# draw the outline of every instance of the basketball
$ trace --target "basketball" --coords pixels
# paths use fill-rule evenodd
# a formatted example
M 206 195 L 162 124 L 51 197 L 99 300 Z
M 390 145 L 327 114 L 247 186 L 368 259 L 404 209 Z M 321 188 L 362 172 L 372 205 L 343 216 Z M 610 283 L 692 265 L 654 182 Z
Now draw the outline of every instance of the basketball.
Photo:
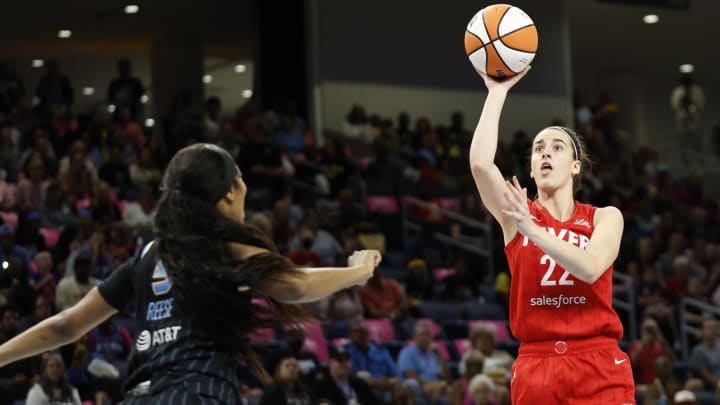
M 533 21 L 524 11 L 519 8 L 506 4 L 495 4 L 486 7 L 475 14 L 467 26 L 464 40 L 466 53 L 476 70 L 497 78 L 511 77 L 522 71 L 534 58 L 538 45 L 538 33 Z

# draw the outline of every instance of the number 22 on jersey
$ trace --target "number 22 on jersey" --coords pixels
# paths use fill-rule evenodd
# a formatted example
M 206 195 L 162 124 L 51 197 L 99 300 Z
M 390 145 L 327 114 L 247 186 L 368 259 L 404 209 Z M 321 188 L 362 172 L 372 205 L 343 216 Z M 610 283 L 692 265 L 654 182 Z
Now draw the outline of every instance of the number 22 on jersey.
M 568 280 L 570 273 L 565 270 L 558 280 L 552 279 L 554 271 L 555 271 L 556 263 L 549 255 L 546 254 L 540 258 L 540 264 L 543 266 L 547 266 L 547 270 L 543 277 L 541 281 L 541 286 L 558 286 L 556 285 L 565 286 L 574 285 L 574 280 Z

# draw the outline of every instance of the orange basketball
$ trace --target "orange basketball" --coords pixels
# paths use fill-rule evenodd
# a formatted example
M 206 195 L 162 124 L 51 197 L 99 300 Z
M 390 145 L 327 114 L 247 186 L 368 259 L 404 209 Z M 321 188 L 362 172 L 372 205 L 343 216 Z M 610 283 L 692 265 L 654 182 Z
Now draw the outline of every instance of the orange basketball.
M 466 53 L 476 70 L 494 77 L 502 78 L 513 76 L 522 71 L 534 58 L 538 45 L 538 35 L 537 30 L 531 18 L 520 8 L 505 4 L 495 4 L 486 7 L 478 12 L 470 21 L 465 32 L 465 37 L 464 41 Z

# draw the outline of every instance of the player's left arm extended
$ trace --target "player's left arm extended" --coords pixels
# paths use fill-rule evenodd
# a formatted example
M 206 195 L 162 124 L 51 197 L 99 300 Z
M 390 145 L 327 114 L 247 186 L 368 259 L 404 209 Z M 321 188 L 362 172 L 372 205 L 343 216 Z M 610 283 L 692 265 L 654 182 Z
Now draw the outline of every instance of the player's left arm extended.
M 587 246 L 584 250 L 558 238 L 538 226 L 532 226 L 525 236 L 531 240 L 560 266 L 581 281 L 592 284 L 613 264 L 619 252 L 624 224 L 623 217 L 620 211 L 615 206 L 596 209 L 594 220 L 594 230 Z

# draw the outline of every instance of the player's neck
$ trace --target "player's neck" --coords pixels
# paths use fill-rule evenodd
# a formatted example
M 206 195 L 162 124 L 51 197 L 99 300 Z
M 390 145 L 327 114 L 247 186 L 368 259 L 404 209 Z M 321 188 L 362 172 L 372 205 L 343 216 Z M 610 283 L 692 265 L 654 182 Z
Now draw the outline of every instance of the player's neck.
M 552 217 L 561 222 L 569 220 L 573 214 L 575 207 L 575 201 L 571 194 L 569 197 L 566 193 L 559 192 L 561 190 L 557 190 L 553 193 L 546 193 L 542 191 L 538 193 L 538 199 L 540 203 L 552 216 Z

